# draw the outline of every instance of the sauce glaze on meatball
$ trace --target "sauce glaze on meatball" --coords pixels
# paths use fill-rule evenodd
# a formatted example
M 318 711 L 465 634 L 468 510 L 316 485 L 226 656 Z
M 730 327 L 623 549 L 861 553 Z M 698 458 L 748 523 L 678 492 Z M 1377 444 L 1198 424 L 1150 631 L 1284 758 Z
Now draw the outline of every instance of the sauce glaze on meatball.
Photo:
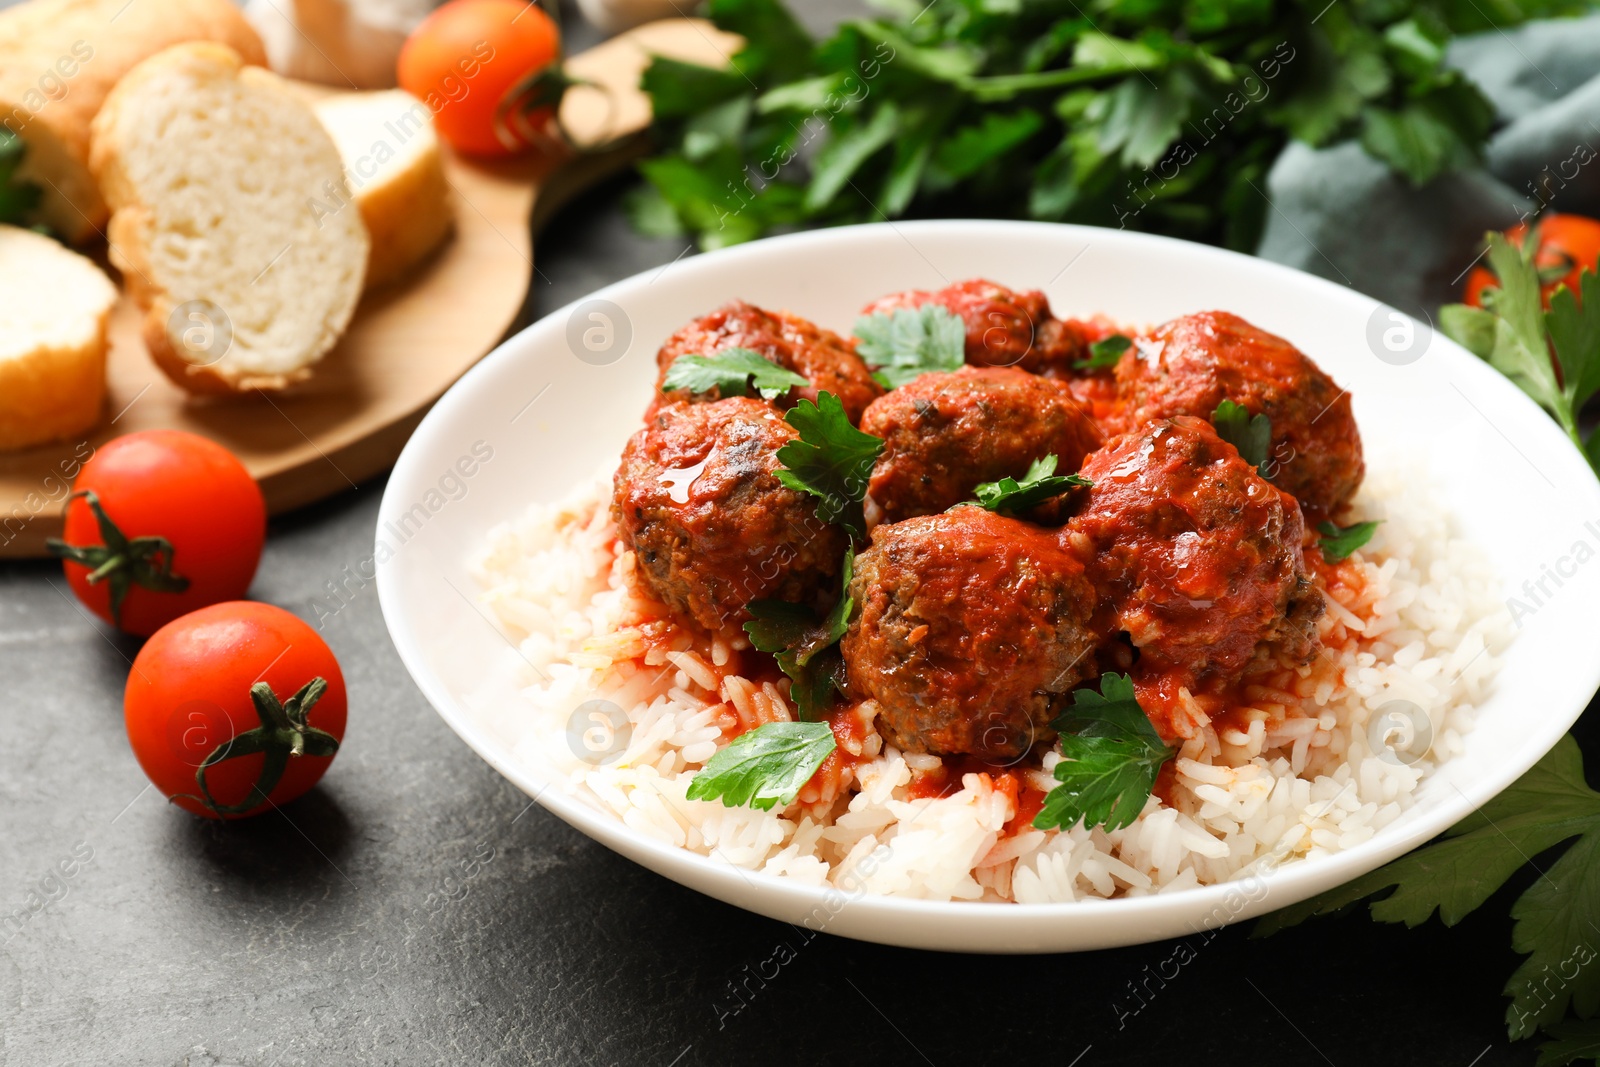
M 1224 398 L 1242 405 L 1252 415 L 1267 415 L 1273 431 L 1270 452 L 1274 483 L 1297 499 L 1317 519 L 1333 516 L 1354 496 L 1364 476 L 1363 450 L 1349 395 L 1291 343 L 1226 312 L 1206 312 L 1178 318 L 1157 329 L 1144 347 L 1161 353 L 1154 364 L 1124 359 L 1117 376 L 1127 384 L 1131 429 L 1156 419 L 1185 415 L 1208 419 Z
M 1100 429 L 1079 407 L 1066 384 L 1013 369 L 966 366 L 952 373 L 929 372 L 873 401 L 861 419 L 861 429 L 885 440 L 885 447 L 874 467 L 868 490 L 885 523 L 941 511 L 972 497 L 975 485 L 1005 477 L 1023 477 L 1032 461 L 1052 453 L 1059 459 L 1058 474 L 1075 471 L 1086 454 L 1101 445 Z
M 666 404 L 695 399 L 718 399 L 718 393 L 697 397 L 682 389 L 663 394 L 660 390 L 670 366 L 682 355 L 695 355 L 714 359 L 719 352 L 738 347 L 751 349 L 782 367 L 804 376 L 812 383 L 809 389 L 794 388 L 778 399 L 780 408 L 789 408 L 803 398 L 816 402 L 818 392 L 825 390 L 839 397 L 852 423 L 858 421 L 866 406 L 882 392 L 848 340 L 788 312 L 771 312 L 742 301 L 734 301 L 690 323 L 673 334 L 658 352 L 657 398 L 651 410 Z
M 1037 290 L 1017 292 L 985 279 L 972 279 L 934 291 L 912 290 L 885 295 L 862 309 L 866 315 L 903 309 L 915 309 L 930 303 L 942 306 L 964 321 L 966 328 L 966 361 L 977 367 L 1016 367 L 1025 371 L 1064 377 L 1071 375 L 1073 362 L 1087 357 L 1086 343 L 1076 324 L 1054 318 L 1045 295 Z
M 877 730 L 902 750 L 995 759 L 1020 756 L 1055 736 L 1049 726 L 1070 691 L 1093 666 L 1096 637 L 1090 627 L 1095 598 L 1081 563 L 1050 531 L 973 506 L 876 527 L 870 547 L 858 556 L 851 591 L 859 612 L 841 644 L 851 693 L 859 699 L 874 698 L 881 706 Z
M 1292 659 L 1308 660 L 1319 648 L 1315 623 L 1323 611 L 1323 600 L 1306 569 L 1303 553 L 1304 522 L 1296 501 L 1265 480 L 1201 419 L 1181 417 L 1156 422 L 1116 439 L 1086 459 L 1081 473 L 1093 482 L 1084 509 L 1064 528 L 1063 539 L 1086 559 L 1110 629 L 1126 631 L 1141 655 L 1135 673 L 1149 683 L 1162 674 L 1185 684 L 1208 673 L 1236 673 L 1252 659 L 1259 645 L 1270 644 Z
M 745 607 L 751 600 L 772 597 L 799 602 L 821 601 L 835 586 L 848 539 L 838 527 L 817 520 L 813 497 L 784 487 L 776 477 L 778 449 L 798 436 L 771 403 L 751 398 L 731 398 L 704 404 L 679 404 L 663 408 L 627 442 L 614 483 L 613 511 L 622 541 L 636 552 L 640 573 L 651 593 L 680 616 L 690 617 L 708 631 L 736 631 L 749 617 Z

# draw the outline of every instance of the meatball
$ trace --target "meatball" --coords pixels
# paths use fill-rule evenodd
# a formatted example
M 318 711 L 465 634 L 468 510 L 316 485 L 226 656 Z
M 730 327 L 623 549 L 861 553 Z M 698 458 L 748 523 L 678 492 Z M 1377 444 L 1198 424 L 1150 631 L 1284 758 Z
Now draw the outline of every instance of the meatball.
M 1037 290 L 1015 292 L 988 280 L 972 279 L 935 291 L 912 290 L 886 295 L 863 309 L 864 315 L 917 308 L 930 303 L 941 305 L 963 320 L 966 326 L 966 361 L 972 365 L 995 367 L 1016 367 L 1029 372 L 1064 377 L 1071 375 L 1073 362 L 1087 357 L 1086 341 L 1076 324 L 1054 318 L 1045 295 Z
M 851 590 L 860 612 L 841 643 L 850 691 L 854 697 L 879 702 L 878 730 L 905 751 L 1001 758 L 1018 756 L 1055 737 L 1049 726 L 1069 692 L 1092 667 L 1094 594 L 1080 561 L 1047 530 L 973 506 L 876 527 L 870 547 L 857 557 Z
M 731 398 L 704 404 L 681 404 L 664 407 L 627 443 L 615 478 L 613 511 L 622 541 L 637 554 L 638 568 L 649 591 L 681 617 L 689 617 L 710 632 L 737 630 L 749 617 L 744 607 L 752 600 L 771 597 L 800 602 L 816 601 L 835 586 L 848 541 L 841 529 L 817 520 L 812 497 L 783 486 L 775 475 L 777 449 L 798 436 L 770 402 L 749 398 Z
M 1208 311 L 1174 320 L 1156 330 L 1149 347 L 1161 351 L 1154 365 L 1125 360 L 1117 372 L 1128 383 L 1132 426 L 1184 414 L 1208 419 L 1224 398 L 1240 404 L 1252 415 L 1266 415 L 1273 431 L 1269 455 L 1274 484 L 1296 498 L 1316 519 L 1334 516 L 1355 495 L 1364 475 L 1363 450 L 1349 395 L 1288 341 L 1258 329 L 1234 314 Z
M 1034 460 L 1053 453 L 1059 459 L 1058 474 L 1076 470 L 1086 454 L 1101 445 L 1101 431 L 1076 403 L 1066 384 L 1013 369 L 966 366 L 953 373 L 929 372 L 873 401 L 861 419 L 861 429 L 883 439 L 886 444 L 873 470 L 868 490 L 885 523 L 941 511 L 971 497 L 976 484 L 1009 476 L 1020 478 Z
M 1125 631 L 1140 652 L 1139 671 L 1148 677 L 1164 672 L 1192 679 L 1211 673 L 1238 672 L 1265 642 L 1298 660 L 1309 660 L 1318 647 L 1315 623 L 1323 609 L 1322 596 L 1308 575 L 1302 549 L 1304 522 L 1296 501 L 1265 480 L 1202 419 L 1181 417 L 1152 423 L 1116 439 L 1086 459 L 1081 473 L 1093 482 L 1083 510 L 1071 519 L 1062 538 L 1090 561 L 1089 572 L 1099 594 L 1107 628 Z
M 661 388 L 669 368 L 682 355 L 697 355 L 714 359 L 719 352 L 738 347 L 753 350 L 782 367 L 804 376 L 812 383 L 809 389 L 794 388 L 778 399 L 779 407 L 788 408 L 803 398 L 815 401 L 820 390 L 838 395 L 852 423 L 858 421 L 865 407 L 882 392 L 861 359 L 856 355 L 852 343 L 831 332 L 786 312 L 770 312 L 743 301 L 734 301 L 686 325 L 671 336 L 658 352 L 657 400 L 651 411 L 664 404 L 696 398 L 683 389 L 663 394 Z M 717 399 L 720 394 L 713 392 L 709 399 Z

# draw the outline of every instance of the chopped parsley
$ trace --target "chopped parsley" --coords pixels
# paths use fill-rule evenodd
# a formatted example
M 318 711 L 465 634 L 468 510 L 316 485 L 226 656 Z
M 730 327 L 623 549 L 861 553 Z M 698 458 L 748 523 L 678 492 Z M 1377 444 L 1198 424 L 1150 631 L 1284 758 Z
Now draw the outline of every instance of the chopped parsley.
M 803 721 L 814 721 L 832 702 L 834 692 L 841 688 L 843 661 L 836 644 L 847 630 L 855 608 L 849 589 L 853 576 L 854 550 L 847 548 L 842 567 L 841 595 L 832 610 L 822 619 L 808 606 L 775 599 L 755 600 L 746 607 L 752 619 L 743 626 L 755 649 L 773 654 L 779 667 L 791 680 L 790 694 Z
M 1086 359 L 1075 361 L 1073 365 L 1074 369 L 1083 370 L 1103 369 L 1115 366 L 1120 360 L 1122 356 L 1132 345 L 1131 339 L 1121 334 L 1114 334 L 1099 341 L 1093 342 L 1089 347 L 1090 356 Z
M 1026 512 L 1047 500 L 1060 495 L 1077 486 L 1092 486 L 1092 482 L 1076 474 L 1061 476 L 1054 474 L 1059 461 L 1053 453 L 1033 461 L 1020 481 L 1009 476 L 993 482 L 982 483 L 975 487 L 975 494 L 979 504 L 987 510 L 1012 514 Z
M 1264 414 L 1251 417 L 1245 407 L 1225 398 L 1213 412 L 1212 423 L 1219 437 L 1233 445 L 1244 459 L 1265 476 L 1263 468 L 1269 456 L 1271 433 L 1270 421 Z
M 743 734 L 713 755 L 688 786 L 687 797 L 694 800 L 721 799 L 725 807 L 746 806 L 769 811 L 778 806 L 787 807 L 836 746 L 830 725 L 819 722 L 771 722 Z
M 1369 905 L 1373 919 L 1416 927 L 1436 913 L 1446 926 L 1453 926 L 1484 903 L 1535 856 L 1570 840 L 1571 844 L 1512 905 L 1511 948 L 1525 957 L 1506 983 L 1508 1033 L 1514 1041 L 1546 1030 L 1556 1040 L 1541 1047 L 1540 1064 L 1565 1064 L 1576 1058 L 1593 1058 L 1600 1047 L 1600 1020 L 1591 1018 L 1600 1007 L 1600 966 L 1593 965 L 1600 946 L 1600 797 L 1585 781 L 1582 752 L 1569 734 L 1518 781 L 1445 833 L 1442 839 L 1309 901 L 1289 906 L 1263 919 L 1254 933 L 1263 936 L 1383 893 Z M 1563 1021 L 1569 1009 L 1585 1022 Z
M 822 390 L 816 403 L 803 399 L 784 417 L 801 437 L 782 446 L 776 454 L 783 466 L 775 474 L 787 488 L 817 496 L 817 514 L 820 521 L 839 524 L 854 537 L 865 536 L 865 522 L 862 502 L 873 465 L 884 446 L 883 440 L 853 427 L 838 397 Z
M 1320 545 L 1324 558 L 1331 562 L 1337 562 L 1345 559 L 1368 542 L 1379 524 L 1377 520 L 1357 523 L 1347 527 L 1341 527 L 1330 521 L 1324 521 L 1318 525 L 1317 530 L 1322 535 Z
M 1136 698 L 1131 680 L 1126 675 L 1108 674 L 1101 677 L 1099 692 L 1084 688 L 1074 693 L 1074 705 L 1051 724 L 1059 731 L 1062 759 L 1053 772 L 1059 785 L 1051 790 L 1033 823 L 1034 827 L 1068 829 L 1081 821 L 1085 827 L 1103 826 L 1110 831 L 1131 825 L 1143 810 L 1161 768 L 1175 753 L 1161 740 Z
M 1549 311 L 1542 310 L 1539 274 L 1532 260 L 1539 240 L 1531 234 L 1519 249 L 1500 234 L 1489 234 L 1488 265 L 1500 282 L 1500 288 L 1488 290 L 1489 308 L 1481 309 L 1459 304 L 1444 306 L 1439 314 L 1442 332 L 1499 370 L 1554 416 L 1564 431 L 1596 470 L 1600 472 L 1600 433 L 1591 432 L 1586 443 L 1578 425 L 1578 412 L 1600 389 L 1600 279 L 1592 270 L 1581 273 L 1579 295 L 1562 285 L 1549 298 Z M 1553 347 L 1560 367 L 1559 378 L 1549 355 Z
M 733 347 L 717 351 L 713 356 L 685 355 L 675 360 L 663 380 L 662 393 L 685 389 L 696 394 L 706 394 L 715 390 L 723 397 L 746 396 L 753 389 L 766 399 L 774 399 L 794 387 L 807 387 L 810 381 L 800 374 L 778 366 L 759 353 L 745 347 Z
M 916 310 L 902 309 L 859 317 L 853 331 L 859 342 L 857 352 L 873 371 L 873 378 L 886 389 L 895 389 L 930 371 L 953 371 L 964 365 L 966 328 L 962 320 L 940 304 L 925 304 Z

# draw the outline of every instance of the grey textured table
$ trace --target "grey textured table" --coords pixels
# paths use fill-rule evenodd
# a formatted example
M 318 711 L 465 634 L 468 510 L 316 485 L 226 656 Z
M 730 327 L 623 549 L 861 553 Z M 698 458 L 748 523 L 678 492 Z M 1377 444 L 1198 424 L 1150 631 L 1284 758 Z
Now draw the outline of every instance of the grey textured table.
M 253 595 L 311 618 L 337 608 L 324 631 L 350 682 L 351 714 L 345 746 L 320 788 L 277 813 L 226 827 L 185 816 L 148 789 L 122 732 L 121 691 L 135 644 L 92 621 L 72 600 L 54 564 L 0 565 L 0 1065 L 34 1065 L 609 1064 L 987 1063 L 1027 1059 L 1083 1067 L 1144 1063 L 1531 1065 L 1533 1046 L 1506 1044 L 1499 988 L 1512 969 L 1505 892 L 1455 929 L 1380 927 L 1357 913 L 1251 942 L 1247 927 L 1125 950 L 1032 958 L 949 957 L 816 937 L 706 899 L 630 864 L 547 815 L 471 753 L 440 721 L 405 675 L 382 625 L 375 589 L 350 576 L 370 551 L 382 480 L 275 522 Z M 619 216 L 620 180 L 573 205 L 544 237 L 531 310 L 547 311 L 600 285 L 678 256 L 682 245 L 637 239 Z

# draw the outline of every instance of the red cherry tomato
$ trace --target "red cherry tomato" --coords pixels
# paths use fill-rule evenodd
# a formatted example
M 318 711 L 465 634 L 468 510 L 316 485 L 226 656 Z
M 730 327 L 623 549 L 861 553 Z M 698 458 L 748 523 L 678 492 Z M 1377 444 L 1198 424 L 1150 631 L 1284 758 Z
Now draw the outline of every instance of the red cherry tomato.
M 239 601 L 204 607 L 164 626 L 147 641 L 135 659 L 124 694 L 125 721 L 130 743 L 142 768 L 156 788 L 185 810 L 211 818 L 244 818 L 297 798 L 316 784 L 330 764 L 346 727 L 347 695 L 343 677 L 333 653 L 313 629 L 293 614 L 271 605 Z
M 106 444 L 84 465 L 74 484 L 75 496 L 67 506 L 62 540 L 51 542 L 51 551 L 63 558 L 67 582 L 81 601 L 103 619 L 132 634 L 149 635 L 173 619 L 207 605 L 244 597 L 256 570 L 265 538 L 266 514 L 262 493 L 244 467 L 226 448 L 204 438 L 177 430 L 152 430 L 125 435 Z
M 1538 243 L 1534 263 L 1540 274 L 1542 301 L 1548 309 L 1550 296 L 1563 284 L 1576 295 L 1580 293 L 1578 278 L 1582 272 L 1600 270 L 1600 221 L 1581 216 L 1550 213 L 1536 220 Z M 1480 265 L 1472 270 L 1466 283 L 1462 302 L 1474 307 L 1482 307 L 1484 290 L 1498 288 L 1500 283 L 1489 267 Z M 1522 246 L 1531 228 L 1525 222 L 1506 230 L 1504 235 L 1513 245 Z
M 540 7 L 520 0 L 451 0 L 424 19 L 407 39 L 397 60 L 397 80 L 401 87 L 424 102 L 433 113 L 438 132 L 457 150 L 473 155 L 502 156 L 528 149 L 555 111 L 552 106 L 527 106 L 529 102 L 558 100 L 561 83 L 559 68 L 553 66 L 560 57 L 560 31 Z M 515 121 L 500 123 L 496 120 L 514 87 L 523 104 Z M 520 83 L 548 68 L 550 77 L 533 86 Z

